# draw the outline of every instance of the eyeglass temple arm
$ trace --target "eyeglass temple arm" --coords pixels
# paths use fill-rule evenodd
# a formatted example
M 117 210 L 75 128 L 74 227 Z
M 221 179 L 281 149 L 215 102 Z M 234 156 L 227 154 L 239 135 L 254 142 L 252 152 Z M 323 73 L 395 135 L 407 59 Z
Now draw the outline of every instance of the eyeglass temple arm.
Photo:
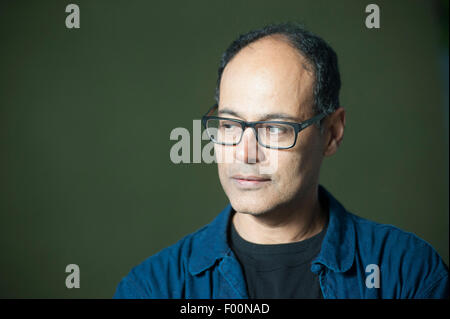
M 324 112 L 324 113 L 319 114 L 308 120 L 302 123 L 301 124 L 300 128 L 303 129 L 319 121 L 323 118 L 328 115 L 328 114 Z
M 208 116 L 212 114 L 214 110 L 218 107 L 218 104 L 217 103 L 213 105 L 207 112 L 204 116 Z

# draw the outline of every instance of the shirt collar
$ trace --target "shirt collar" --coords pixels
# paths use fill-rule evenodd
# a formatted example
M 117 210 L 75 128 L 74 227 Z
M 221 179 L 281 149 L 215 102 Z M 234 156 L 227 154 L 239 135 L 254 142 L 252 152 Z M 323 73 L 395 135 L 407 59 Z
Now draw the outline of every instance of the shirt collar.
M 189 268 L 191 274 L 196 275 L 210 267 L 218 260 L 226 256 L 231 249 L 228 244 L 228 238 L 227 233 L 233 210 L 229 203 L 222 211 L 210 224 L 206 225 L 203 229 L 199 230 L 199 234 L 193 238 L 191 258 L 190 257 Z
M 354 260 L 355 244 L 355 233 L 353 221 L 350 214 L 346 210 L 322 185 L 319 185 L 319 196 L 324 196 L 328 198 L 329 208 L 329 218 L 327 230 L 318 256 L 313 260 L 311 270 L 314 272 L 319 272 L 323 265 L 336 272 L 346 272 L 352 265 Z M 228 230 L 230 225 L 233 209 L 229 203 L 212 222 L 199 231 L 198 235 L 193 238 L 191 257 L 189 263 L 189 270 L 191 274 L 196 275 L 213 266 L 216 262 L 224 257 L 229 253 L 231 249 L 228 243 Z
M 336 272 L 344 272 L 350 269 L 354 261 L 355 249 L 355 230 L 352 216 L 336 198 L 321 185 L 319 185 L 319 196 L 324 196 L 328 198 L 329 208 L 329 216 L 328 227 L 322 243 L 321 249 L 317 257 L 313 260 L 311 270 L 316 273 L 319 272 L 323 265 Z

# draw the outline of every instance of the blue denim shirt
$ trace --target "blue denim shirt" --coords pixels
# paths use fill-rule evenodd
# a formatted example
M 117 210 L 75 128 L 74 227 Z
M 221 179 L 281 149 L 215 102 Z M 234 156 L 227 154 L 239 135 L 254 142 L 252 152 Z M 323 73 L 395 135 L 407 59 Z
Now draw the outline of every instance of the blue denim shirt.
M 324 298 L 448 298 L 449 294 L 448 268 L 437 253 L 428 243 L 411 233 L 405 232 L 393 226 L 380 224 L 361 218 L 347 211 L 323 186 L 319 184 L 319 192 L 329 198 L 329 222 L 320 252 L 311 264 L 311 271 L 318 274 L 320 285 Z M 227 230 L 234 211 L 230 204 L 209 224 L 195 232 L 186 236 L 173 245 L 148 258 L 129 272 L 118 285 L 114 298 L 204 298 L 237 299 L 248 298 L 243 271 L 228 243 Z

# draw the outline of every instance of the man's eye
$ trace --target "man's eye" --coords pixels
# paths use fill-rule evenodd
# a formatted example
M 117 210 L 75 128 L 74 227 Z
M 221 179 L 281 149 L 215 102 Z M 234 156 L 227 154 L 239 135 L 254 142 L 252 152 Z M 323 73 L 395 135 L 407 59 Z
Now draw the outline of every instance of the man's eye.
M 220 128 L 229 129 L 234 129 L 239 126 L 238 123 L 230 122 L 222 122 L 220 126 L 222 127 Z
M 286 132 L 284 131 L 286 131 L 284 127 L 274 126 L 269 126 L 266 128 L 270 134 L 282 134 Z

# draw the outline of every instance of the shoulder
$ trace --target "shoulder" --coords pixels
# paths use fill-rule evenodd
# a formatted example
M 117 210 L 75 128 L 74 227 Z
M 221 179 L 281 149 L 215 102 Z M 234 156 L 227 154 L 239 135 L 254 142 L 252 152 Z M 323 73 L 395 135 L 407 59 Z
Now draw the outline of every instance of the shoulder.
M 408 247 L 422 248 L 433 249 L 431 245 L 413 233 L 405 231 L 393 225 L 387 224 L 383 224 L 363 218 L 352 213 L 347 212 L 354 224 L 357 237 L 357 240 L 375 245 L 383 245 L 396 243 L 403 245 L 408 244 Z
M 415 254 L 420 253 L 428 253 L 437 254 L 433 247 L 427 242 L 413 233 L 405 231 L 393 225 L 379 223 L 363 218 L 351 213 L 347 212 L 353 222 L 355 227 L 356 239 L 362 245 L 360 248 L 368 247 L 375 248 L 379 248 L 387 253 L 391 251 L 398 253 L 414 252 Z
M 126 298 L 138 299 L 143 298 L 181 298 L 180 293 L 185 280 L 185 275 L 189 258 L 192 252 L 192 244 L 195 238 L 205 230 L 207 225 L 192 233 L 187 235 L 175 243 L 161 250 L 155 254 L 147 258 L 132 269 L 120 282 L 116 290 L 114 297 L 119 299 Z
M 379 265 L 381 274 L 385 276 L 390 282 L 397 282 L 401 284 L 399 289 L 404 291 L 398 292 L 407 297 L 416 297 L 420 296 L 426 298 L 433 293 L 433 289 L 440 285 L 448 292 L 448 268 L 434 248 L 427 242 L 413 233 L 405 231 L 393 225 L 379 223 L 348 213 L 354 224 L 357 252 L 357 256 L 367 264 L 373 263 Z

